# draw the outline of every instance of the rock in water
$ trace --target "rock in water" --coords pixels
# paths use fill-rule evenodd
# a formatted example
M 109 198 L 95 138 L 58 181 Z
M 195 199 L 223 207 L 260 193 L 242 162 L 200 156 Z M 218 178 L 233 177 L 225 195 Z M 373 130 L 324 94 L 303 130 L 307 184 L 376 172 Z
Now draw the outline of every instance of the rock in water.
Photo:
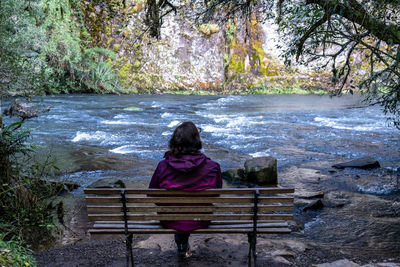
M 336 164 L 332 166 L 333 168 L 342 169 L 349 167 L 352 168 L 368 169 L 373 168 L 380 168 L 380 164 L 379 161 L 371 157 L 363 157 L 361 158 L 355 159 L 347 162 Z
M 126 187 L 124 182 L 122 180 L 115 178 L 103 178 L 105 179 L 100 179 L 91 184 L 92 185 L 87 186 L 87 188 L 124 188 Z
M 243 169 L 229 169 L 223 172 L 222 171 L 222 176 L 226 179 L 233 181 L 241 180 L 243 179 L 243 175 L 244 171 Z
M 259 157 L 247 160 L 244 165 L 245 170 L 244 171 L 244 178 L 250 182 L 254 182 L 261 185 L 275 185 L 278 183 L 277 172 L 277 162 L 276 158 L 268 156 L 270 157 Z
M 303 208 L 303 211 L 312 210 L 318 210 L 323 208 L 324 206 L 323 202 L 319 199 L 319 200 L 314 201 L 306 206 L 306 207 Z
M 342 259 L 334 262 L 329 263 L 325 263 L 313 265 L 315 267 L 345 267 L 343 266 L 350 267 L 359 267 L 360 265 L 351 261 L 350 261 L 346 259 Z
M 66 191 L 71 191 L 76 189 L 80 186 L 79 185 L 71 182 L 63 181 L 48 180 L 44 180 L 44 182 L 50 183 L 55 189 L 57 192 L 62 193 Z

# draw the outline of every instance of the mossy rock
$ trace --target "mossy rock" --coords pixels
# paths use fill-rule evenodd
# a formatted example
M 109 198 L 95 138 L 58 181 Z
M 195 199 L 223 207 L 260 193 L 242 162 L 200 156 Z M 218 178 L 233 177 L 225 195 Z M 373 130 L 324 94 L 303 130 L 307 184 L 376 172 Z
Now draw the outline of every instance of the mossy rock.
M 260 185 L 274 185 L 278 184 L 277 169 L 277 162 L 276 158 L 272 157 L 257 157 L 252 159 L 246 160 L 244 165 L 245 171 L 245 176 L 248 181 L 256 183 Z
M 87 186 L 87 188 L 124 188 L 126 187 L 124 182 L 122 180 L 115 178 L 103 178 L 105 179 L 100 179 L 91 184 L 92 185 Z
M 204 34 L 204 35 L 209 36 L 212 34 L 216 33 L 220 31 L 220 28 L 218 24 L 203 24 L 199 26 L 199 31 Z
M 125 109 L 123 110 L 130 111 L 142 111 L 143 109 L 142 108 L 132 106 L 132 107 L 123 108 Z
M 233 181 L 238 180 L 244 180 L 244 170 L 239 168 L 234 168 L 236 169 L 229 169 L 223 172 L 222 173 L 223 178 Z

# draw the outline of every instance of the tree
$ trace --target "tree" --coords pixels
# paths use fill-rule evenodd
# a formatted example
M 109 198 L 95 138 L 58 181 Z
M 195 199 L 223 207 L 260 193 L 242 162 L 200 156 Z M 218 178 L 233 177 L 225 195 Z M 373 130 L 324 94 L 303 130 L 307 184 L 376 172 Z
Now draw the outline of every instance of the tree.
M 167 0 L 147 0 L 147 6 L 145 23 L 147 24 L 149 33 L 153 37 L 159 38 L 160 36 L 160 30 L 163 20 L 162 22 L 163 17 L 164 17 L 173 11 L 174 11 L 176 15 L 177 9 L 172 3 L 171 3 Z
M 306 65 L 312 65 L 321 68 L 329 68 L 332 73 L 332 81 L 336 94 L 341 94 L 346 87 L 351 94 L 357 84 L 361 92 L 365 93 L 366 99 L 373 104 L 380 104 L 384 109 L 385 113 L 391 114 L 396 127 L 400 129 L 400 0 L 304 0 L 290 1 L 280 0 L 276 1 L 270 0 L 212 0 L 208 1 L 196 1 L 202 8 L 197 17 L 203 20 L 217 19 L 223 9 L 224 11 L 223 19 L 235 17 L 236 18 L 249 19 L 251 14 L 255 12 L 262 15 L 265 19 L 274 18 L 280 29 L 282 43 L 285 45 L 283 56 L 287 65 L 291 65 L 295 60 Z
M 41 65 L 41 61 L 39 57 L 41 40 L 42 34 L 36 26 L 35 15 L 39 7 L 38 1 L 14 0 L 2 0 L 0 3 L 0 109 L 1 107 L 1 97 L 9 93 L 13 93 L 25 95 L 38 90 L 38 86 L 40 79 Z M 2 118 L 2 114 L 0 111 L 0 134 L 3 127 Z

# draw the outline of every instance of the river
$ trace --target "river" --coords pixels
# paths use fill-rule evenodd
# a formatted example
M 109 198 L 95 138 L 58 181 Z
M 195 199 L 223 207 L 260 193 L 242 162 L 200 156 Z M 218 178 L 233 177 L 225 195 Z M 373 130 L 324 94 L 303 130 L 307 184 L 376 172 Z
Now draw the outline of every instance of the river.
M 378 106 L 367 106 L 358 95 L 347 95 L 340 97 L 309 95 L 184 96 L 180 95 L 136 95 L 128 96 L 106 95 L 63 95 L 34 98 L 32 102 L 51 108 L 49 112 L 27 121 L 24 125 L 32 129 L 32 142 L 56 157 L 63 172 L 57 179 L 67 179 L 85 186 L 100 178 L 115 177 L 128 181 L 133 185 L 146 186 L 157 163 L 162 158 L 173 130 L 179 123 L 188 120 L 195 122 L 200 128 L 206 154 L 220 163 L 223 169 L 242 167 L 246 159 L 259 156 L 272 156 L 278 159 L 279 184 L 296 187 L 295 238 L 317 242 L 320 246 L 337 247 L 350 251 L 356 250 L 379 254 L 396 255 L 400 249 L 400 206 L 398 176 L 395 171 L 400 165 L 400 131 L 394 128 Z M 380 161 L 382 168 L 373 170 L 332 170 L 331 165 L 363 156 L 372 156 Z M 303 194 L 323 191 L 325 207 L 321 210 L 303 212 L 302 208 L 308 203 Z M 4 107 L 10 103 L 6 99 Z

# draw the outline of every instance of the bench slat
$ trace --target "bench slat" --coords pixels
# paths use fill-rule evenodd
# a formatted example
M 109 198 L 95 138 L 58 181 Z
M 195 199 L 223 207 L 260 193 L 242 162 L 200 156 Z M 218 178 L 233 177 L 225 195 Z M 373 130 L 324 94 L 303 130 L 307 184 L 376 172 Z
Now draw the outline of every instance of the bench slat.
M 253 224 L 249 223 L 245 224 L 211 224 L 207 227 L 210 229 L 236 228 L 249 228 L 253 227 Z M 139 229 L 164 229 L 162 225 L 159 223 L 157 224 L 150 225 L 136 224 L 132 224 L 128 225 L 128 228 Z M 122 224 L 106 224 L 98 223 L 100 224 L 95 224 L 93 225 L 93 229 L 124 229 L 124 225 Z M 275 228 L 288 227 L 288 223 L 260 223 L 256 225 L 259 228 Z
M 196 221 L 203 220 L 249 220 L 253 219 L 253 214 L 156 214 L 152 215 L 146 214 L 128 214 L 128 220 L 160 220 L 165 221 L 188 220 L 192 220 Z M 112 221 L 123 221 L 124 217 L 122 213 L 120 214 L 88 214 L 89 220 L 92 221 L 99 221 L 103 220 Z M 294 216 L 290 214 L 262 214 L 257 216 L 260 220 L 291 220 Z
M 137 206 L 130 204 L 127 205 L 128 212 L 146 212 L 144 213 L 153 212 L 215 212 L 253 212 L 253 205 L 241 206 Z M 86 210 L 90 213 L 102 213 L 111 212 L 118 213 L 122 212 L 122 204 L 117 204 L 115 205 L 88 205 Z M 293 205 L 269 205 L 261 206 L 261 205 L 257 207 L 259 212 L 287 211 L 293 210 Z
M 208 203 L 253 203 L 254 198 L 250 197 L 167 197 L 133 197 L 127 194 L 126 198 L 128 203 L 149 203 L 170 204 L 174 204 L 178 203 L 181 204 L 185 203 L 189 204 Z M 90 204 L 99 203 L 121 203 L 121 196 L 90 196 L 90 195 L 86 197 L 86 202 Z M 293 197 L 259 197 L 259 204 L 285 203 L 293 203 Z
M 219 225 L 238 224 L 251 224 L 254 222 L 251 220 L 244 220 L 240 221 L 211 221 L 210 225 Z M 128 221 L 128 224 L 151 225 L 159 225 L 161 221 Z M 99 224 L 120 224 L 125 225 L 125 221 L 93 221 L 94 225 Z M 286 221 L 274 220 L 257 220 L 257 224 L 260 223 L 283 223 L 288 224 Z
M 204 229 L 199 229 L 190 232 L 195 234 L 197 233 L 201 233 L 205 234 L 210 233 L 248 233 L 253 231 L 253 228 L 241 228 L 213 229 L 208 228 Z M 179 232 L 171 229 L 129 229 L 128 232 L 135 234 L 166 234 L 177 233 Z M 263 233 L 268 234 L 286 234 L 291 232 L 291 230 L 287 228 L 261 228 L 256 230 L 259 235 Z M 90 229 L 89 232 L 91 234 L 124 234 L 124 229 Z
M 277 187 L 275 188 L 248 188 L 214 189 L 209 189 L 201 191 L 180 191 L 176 190 L 154 189 L 144 189 L 124 188 L 126 194 L 142 194 L 161 195 L 165 196 L 172 195 L 205 195 L 226 194 L 253 194 L 255 190 L 259 190 L 260 194 L 271 194 L 290 193 L 294 193 L 294 188 L 281 188 Z M 121 189 L 113 188 L 85 188 L 84 190 L 85 194 L 120 194 Z

